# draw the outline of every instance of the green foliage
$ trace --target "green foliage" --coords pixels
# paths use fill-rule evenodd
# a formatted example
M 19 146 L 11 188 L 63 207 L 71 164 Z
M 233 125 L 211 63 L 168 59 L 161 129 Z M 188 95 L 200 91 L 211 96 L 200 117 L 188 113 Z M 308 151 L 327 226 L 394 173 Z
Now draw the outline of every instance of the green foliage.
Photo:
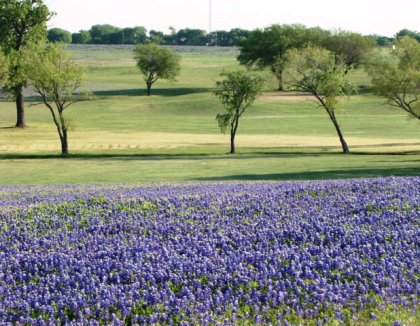
M 372 55 L 366 68 L 372 79 L 373 90 L 377 94 L 387 99 L 389 104 L 402 109 L 415 118 L 420 119 L 420 44 L 414 39 L 408 36 L 398 39 L 395 43 L 395 48 L 391 51 L 387 53 L 377 51 Z
M 263 80 L 260 76 L 252 75 L 244 71 L 237 71 L 222 73 L 220 77 L 226 77 L 222 80 L 216 82 L 216 88 L 212 93 L 220 100 L 227 112 L 216 116 L 220 129 L 224 134 L 228 127 L 230 127 L 231 139 L 231 154 L 235 152 L 234 140 L 239 123 L 239 120 L 245 111 L 261 94 L 263 85 Z
M 345 64 L 338 61 L 334 55 L 329 50 L 314 46 L 310 46 L 303 49 L 292 49 L 287 52 L 286 61 L 288 72 L 289 81 L 293 90 L 298 91 L 307 92 L 326 101 L 336 99 L 342 96 L 350 95 L 353 88 L 345 76 L 347 68 Z M 333 111 L 338 109 L 338 106 L 328 106 L 328 110 Z
M 70 32 L 60 28 L 53 28 L 49 30 L 48 29 L 48 33 L 47 37 L 49 42 L 61 42 L 67 44 L 73 43 L 72 42 L 72 35 Z
M 291 83 L 291 88 L 296 91 L 307 92 L 313 95 L 328 114 L 335 127 L 341 142 L 344 153 L 348 153 L 349 149 L 343 137 L 335 115 L 335 113 L 340 107 L 340 101 L 341 97 L 351 94 L 354 88 L 349 82 L 346 77 L 349 67 L 332 53 L 326 49 L 314 46 L 308 46 L 307 48 L 301 49 L 292 49 L 287 52 L 286 58 L 288 73 Z
M 163 42 L 164 37 L 164 33 L 159 31 L 154 30 L 150 30 L 149 33 L 149 40 L 151 43 L 160 44 Z
M 27 77 L 23 66 L 24 58 L 29 49 L 25 48 L 24 49 L 16 50 L 12 49 L 8 51 L 7 59 L 8 65 L 8 72 L 7 77 L 2 89 L 5 93 L 13 96 L 17 96 L 20 91 L 20 87 L 27 87 Z
M 112 42 L 112 44 L 141 44 L 145 43 L 147 38 L 146 34 L 147 32 L 146 28 L 145 28 L 141 26 L 136 26 L 138 27 L 129 28 L 125 28 L 120 31 L 116 34 L 114 38 L 111 38 Z
M 112 44 L 112 35 L 121 31 L 121 29 L 117 27 L 108 24 L 105 24 L 101 25 L 93 25 L 89 31 L 91 38 L 90 43 L 95 44 Z
M 403 29 L 396 33 L 395 37 L 398 38 L 396 39 L 402 38 L 406 36 L 416 39 L 419 43 L 420 41 L 420 32 L 407 29 Z
M 27 79 L 24 74 L 22 66 L 23 62 L 22 58 L 25 48 L 32 44 L 39 44 L 44 42 L 46 38 L 46 23 L 52 16 L 52 14 L 42 0 L 11 0 L 7 1 L 0 1 L 0 46 L 9 58 L 9 73 L 8 80 L 3 87 L 3 91 L 13 95 L 16 101 L 17 115 L 16 127 L 25 127 L 23 93 L 23 89 L 26 85 Z
M 240 47 L 240 53 L 238 57 L 240 64 L 250 66 L 254 65 L 260 68 L 268 67 L 274 64 L 278 57 L 283 57 L 288 49 L 301 47 L 309 42 L 308 35 L 308 31 L 306 27 L 302 25 L 273 25 L 263 30 L 257 29 L 251 32 L 248 38 L 241 42 Z
M 325 38 L 321 43 L 321 45 L 333 53 L 344 61 L 344 62 L 350 71 L 353 68 L 357 68 L 363 61 L 368 53 L 372 50 L 375 44 L 373 40 L 360 34 L 346 31 L 341 31 L 341 30 Z
M 176 33 L 176 44 L 179 45 L 189 45 L 193 46 L 204 45 L 206 44 L 206 33 L 204 30 L 196 29 L 185 28 L 180 30 Z
M 211 46 L 237 46 L 246 39 L 250 35 L 250 31 L 238 28 L 234 28 L 229 31 L 220 30 L 212 32 L 207 35 L 207 44 Z
M 6 80 L 8 71 L 8 62 L 7 58 L 3 53 L 0 47 L 0 86 L 1 88 L 3 84 Z
M 216 82 L 217 89 L 212 93 L 220 100 L 227 112 L 224 114 L 218 114 L 217 117 L 221 131 L 224 132 L 228 126 L 236 118 L 240 118 L 245 111 L 258 97 L 261 93 L 263 84 L 262 78 L 254 75 L 250 75 L 246 72 L 242 71 L 232 71 L 234 72 L 222 73 L 221 76 L 226 78 Z
M 18 50 L 22 47 L 31 43 L 37 43 L 44 40 L 46 35 L 46 22 L 50 19 L 52 15 L 42 0 L 32 1 L 34 0 L 12 0 L 8 1 L 0 1 L 0 43 L 7 55 L 12 50 Z
M 163 79 L 174 80 L 179 73 L 180 69 L 180 56 L 174 52 L 166 48 L 162 48 L 155 44 L 148 44 L 146 45 L 139 45 L 134 50 L 135 58 L 137 62 L 137 65 L 144 77 L 147 87 L 148 95 L 151 95 L 151 86 L 159 79 Z
M 255 66 L 259 68 L 271 67 L 271 69 L 279 81 L 279 90 L 283 89 L 282 75 L 284 67 L 283 62 L 287 50 L 295 48 L 301 48 L 311 43 L 321 42 L 329 33 L 318 28 L 307 29 L 304 25 L 273 25 L 263 30 L 258 29 L 251 32 L 247 39 L 241 42 L 240 47 L 240 53 L 238 57 L 240 64 L 248 66 Z
M 69 127 L 69 122 L 64 115 L 64 110 L 76 102 L 82 99 L 81 95 L 75 93 L 79 88 L 81 84 L 82 74 L 82 69 L 71 60 L 69 54 L 64 50 L 62 45 L 53 43 L 44 48 L 33 48 L 26 58 L 25 70 L 30 82 L 34 89 L 41 97 L 43 102 L 50 111 L 59 134 L 62 147 L 62 154 L 68 154 L 67 134 Z
M 376 46 L 383 47 L 387 47 L 391 45 L 393 40 L 392 38 L 380 35 L 374 34 L 373 34 L 366 36 L 366 37 L 373 41 L 376 45 Z
M 90 32 L 85 30 L 81 30 L 77 33 L 73 33 L 72 36 L 72 43 L 75 44 L 87 44 L 90 42 L 91 38 Z
M 74 63 L 70 58 L 69 54 L 65 51 L 63 46 L 59 44 L 49 44 L 45 49 L 33 48 L 33 51 L 27 54 L 25 69 L 32 85 L 37 93 L 47 100 L 52 101 L 58 104 L 60 109 L 64 110 L 73 103 L 80 100 L 80 96 L 74 93 L 81 86 L 82 71 L 81 67 Z

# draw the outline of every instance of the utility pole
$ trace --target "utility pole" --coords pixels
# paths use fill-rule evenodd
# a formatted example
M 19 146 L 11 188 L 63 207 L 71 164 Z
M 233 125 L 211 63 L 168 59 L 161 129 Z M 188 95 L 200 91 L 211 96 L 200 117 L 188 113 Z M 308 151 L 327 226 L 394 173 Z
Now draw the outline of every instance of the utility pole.
M 212 0 L 209 0 L 209 33 L 213 32 L 212 31 Z

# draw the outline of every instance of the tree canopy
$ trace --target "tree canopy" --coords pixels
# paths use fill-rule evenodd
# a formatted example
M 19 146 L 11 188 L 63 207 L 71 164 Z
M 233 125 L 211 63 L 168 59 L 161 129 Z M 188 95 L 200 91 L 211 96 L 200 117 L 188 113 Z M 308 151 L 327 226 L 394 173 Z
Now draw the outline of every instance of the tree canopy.
M 270 67 L 278 80 L 279 84 L 279 90 L 283 90 L 283 74 L 284 64 L 283 60 L 287 50 L 295 48 L 300 48 L 310 43 L 317 42 L 329 33 L 317 28 L 309 29 L 302 25 L 295 25 L 273 25 L 263 30 L 258 29 L 251 32 L 247 38 L 240 43 L 240 53 L 238 57 L 240 64 L 250 67 L 254 66 L 261 68 Z
M 230 130 L 230 142 L 231 146 L 230 150 L 230 154 L 235 154 L 235 137 L 239 124 L 239 120 L 249 106 L 253 104 L 256 99 L 260 96 L 263 85 L 263 79 L 259 76 L 253 75 L 241 70 L 240 71 L 226 72 L 219 75 L 225 79 L 216 82 L 216 88 L 213 93 L 222 103 L 227 112 L 222 114 L 218 114 L 216 118 L 220 128 L 224 134 L 228 127 Z
M 134 53 L 137 65 L 144 77 L 147 88 L 147 94 L 151 96 L 151 86 L 159 79 L 163 79 L 174 80 L 179 73 L 180 69 L 180 56 L 171 50 L 166 48 L 162 48 L 155 44 L 149 44 L 145 45 L 139 45 L 134 49 Z
M 206 43 L 206 31 L 199 29 L 194 29 L 186 28 L 178 31 L 175 35 L 175 44 L 180 45 L 191 45 L 189 46 L 205 45 Z
M 59 28 L 54 28 L 49 30 L 48 29 L 48 33 L 47 37 L 49 42 L 61 42 L 67 44 L 73 43 L 72 42 L 72 34 L 69 32 L 63 29 Z
M 204 30 L 192 28 L 186 28 L 176 31 L 173 27 L 168 35 L 163 32 L 151 29 L 147 34 L 147 29 L 141 26 L 121 28 L 106 24 L 104 25 L 94 25 L 88 30 L 82 30 L 72 34 L 72 43 L 77 44 L 142 44 L 153 43 L 167 45 L 212 46 L 237 46 L 242 41 L 248 37 L 250 31 L 238 28 L 234 28 L 228 31 L 221 30 L 208 33 Z
M 328 37 L 322 40 L 322 42 L 318 45 L 321 45 L 336 55 L 341 60 L 345 63 L 348 68 L 347 71 L 351 70 L 353 68 L 357 68 L 363 61 L 366 57 L 369 52 L 374 48 L 375 42 L 370 38 L 361 35 L 361 34 L 345 31 L 340 30 L 332 34 Z
M 86 44 L 90 43 L 91 39 L 91 35 L 89 31 L 83 30 L 81 30 L 77 33 L 73 33 L 72 36 L 72 43 L 75 44 Z
M 406 36 L 408 36 L 415 39 L 419 42 L 420 42 L 420 32 L 407 29 L 403 29 L 398 32 L 397 31 L 396 36 L 395 34 L 396 39 L 402 38 Z
M 0 89 L 5 82 L 7 78 L 8 70 L 8 62 L 7 58 L 0 49 Z
M 407 35 L 394 42 L 395 48 L 388 53 L 381 52 L 377 52 L 372 55 L 366 68 L 372 80 L 373 89 L 375 93 L 387 99 L 389 104 L 395 107 L 402 109 L 415 118 L 420 119 L 420 43 Z
M 292 90 L 310 93 L 326 111 L 330 119 L 333 123 L 342 145 L 343 153 L 348 153 L 349 149 L 342 133 L 336 117 L 336 112 L 340 107 L 340 103 L 341 97 L 348 95 L 352 92 L 353 88 L 346 78 L 348 68 L 345 63 L 339 61 L 333 53 L 323 48 L 315 46 L 310 46 L 300 49 L 289 49 L 286 55 L 287 75 L 291 84 Z
M 112 44 L 112 38 L 114 34 L 118 33 L 121 29 L 117 27 L 107 24 L 98 25 L 100 24 L 91 27 L 90 31 L 91 43 L 96 44 Z
M 0 45 L 3 51 L 9 58 L 9 74 L 7 82 L 3 87 L 3 91 L 11 94 L 15 97 L 17 112 L 17 118 L 16 127 L 22 128 L 26 126 L 24 111 L 23 89 L 26 84 L 26 77 L 23 72 L 22 65 L 22 57 L 24 49 L 31 44 L 45 42 L 47 30 L 46 25 L 47 21 L 51 18 L 52 14 L 42 0 L 9 0 L 7 1 L 0 1 Z

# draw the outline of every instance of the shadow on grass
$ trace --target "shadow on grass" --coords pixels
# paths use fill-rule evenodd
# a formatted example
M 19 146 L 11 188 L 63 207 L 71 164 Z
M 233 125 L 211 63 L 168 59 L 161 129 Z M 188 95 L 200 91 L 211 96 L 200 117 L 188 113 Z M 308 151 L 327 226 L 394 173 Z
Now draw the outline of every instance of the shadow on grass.
M 152 89 L 151 94 L 153 96 L 163 96 L 167 97 L 174 96 L 180 96 L 194 94 L 205 93 L 211 91 L 211 88 L 192 88 L 184 87 L 186 88 L 179 87 L 181 88 L 160 88 Z M 136 88 L 134 89 L 125 89 L 103 90 L 98 90 L 91 93 L 94 97 L 101 97 L 124 96 L 147 96 L 147 92 L 145 88 Z M 34 105 L 43 105 L 41 96 L 36 95 L 25 95 L 25 101 Z M 85 101 L 89 101 L 93 99 L 87 96 Z
M 153 97 L 153 95 L 160 96 L 179 96 L 193 94 L 209 92 L 211 90 L 208 88 L 159 88 L 153 89 L 152 87 L 151 93 Z M 109 90 L 95 91 L 93 94 L 100 97 L 111 96 L 147 96 L 147 93 L 145 89 L 120 89 L 118 90 Z
M 30 160 L 37 159 L 41 160 L 56 159 L 64 159 L 68 160 L 74 159 L 97 160 L 104 159 L 127 160 L 165 160 L 186 159 L 190 160 L 211 159 L 228 159 L 237 160 L 254 159 L 259 157 L 264 158 L 277 158 L 310 157 L 317 157 L 325 155 L 341 155 L 337 153 L 316 153 L 294 152 L 253 152 L 251 153 L 231 155 L 227 153 L 81 153 L 71 154 L 64 156 L 60 154 L 0 154 L 0 160 Z
M 362 169 L 333 170 L 317 171 L 294 172 L 262 174 L 241 174 L 215 177 L 197 178 L 193 181 L 275 181 L 298 180 L 311 180 L 334 179 L 368 178 L 376 177 L 397 176 L 420 176 L 420 168 L 415 167 L 409 168 L 405 167 L 403 168 L 384 168 Z
M 94 160 L 106 159 L 125 160 L 139 160 L 146 159 L 150 160 L 191 159 L 222 159 L 241 160 L 261 158 L 276 158 L 280 159 L 285 158 L 302 158 L 325 157 L 347 157 L 370 156 L 384 157 L 385 156 L 404 156 L 406 157 L 420 155 L 419 151 L 395 152 L 353 152 L 349 154 L 344 154 L 340 152 L 326 151 L 319 152 L 313 151 L 272 150 L 266 151 L 260 151 L 257 150 L 245 153 L 233 154 L 212 152 L 206 153 L 201 152 L 195 153 L 185 153 L 181 152 L 171 153 L 158 153 L 154 152 L 144 153 L 105 152 L 95 153 L 76 153 L 65 156 L 58 154 L 16 153 L 10 153 L 0 154 L 0 160 L 27 160 L 38 159 L 42 160 L 55 159 L 79 159 Z M 420 160 L 410 160 L 411 162 Z

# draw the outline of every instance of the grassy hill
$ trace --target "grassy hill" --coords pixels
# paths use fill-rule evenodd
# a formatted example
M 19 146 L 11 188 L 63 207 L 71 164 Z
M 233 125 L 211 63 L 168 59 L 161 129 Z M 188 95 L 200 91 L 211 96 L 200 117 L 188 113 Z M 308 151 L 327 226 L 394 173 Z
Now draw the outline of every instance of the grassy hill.
M 60 158 L 58 136 L 47 109 L 41 105 L 35 105 L 37 99 L 28 92 L 27 105 L 27 120 L 29 128 L 22 130 L 13 128 L 15 117 L 14 103 L 6 101 L 0 102 L 0 184 L 95 183 L 113 183 L 155 181 L 196 180 L 272 180 L 333 178 L 387 175 L 420 175 L 420 124 L 400 111 L 386 105 L 383 100 L 363 91 L 345 101 L 339 120 L 352 154 L 345 156 L 340 153 L 340 145 L 334 129 L 325 112 L 309 97 L 304 94 L 274 92 L 276 83 L 268 72 L 261 73 L 267 78 L 266 91 L 259 101 L 247 111 L 240 124 L 237 141 L 239 155 L 233 157 L 225 154 L 228 150 L 228 135 L 221 135 L 214 116 L 224 109 L 210 93 L 221 71 L 238 68 L 235 49 L 193 48 L 178 48 L 182 57 L 182 71 L 176 83 L 157 81 L 150 97 L 145 96 L 145 85 L 132 57 L 131 46 L 71 46 L 70 50 L 74 59 L 85 67 L 85 89 L 94 93 L 95 100 L 76 104 L 68 110 L 72 128 L 69 138 L 70 158 Z M 365 89 L 369 82 L 363 71 L 357 71 L 350 78 Z

